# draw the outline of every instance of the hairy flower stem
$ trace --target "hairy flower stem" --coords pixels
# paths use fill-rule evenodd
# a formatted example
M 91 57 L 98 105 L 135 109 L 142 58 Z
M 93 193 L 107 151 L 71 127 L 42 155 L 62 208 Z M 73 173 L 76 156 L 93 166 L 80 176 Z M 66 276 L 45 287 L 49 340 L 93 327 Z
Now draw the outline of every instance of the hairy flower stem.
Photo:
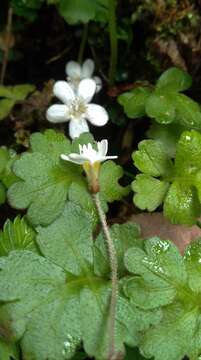
M 83 57 L 86 44 L 87 40 L 88 32 L 88 24 L 85 24 L 84 26 L 82 35 L 81 42 L 78 55 L 78 60 L 79 64 L 81 64 L 83 60 Z
M 99 193 L 95 193 L 97 194 L 93 194 L 94 201 L 98 212 L 99 217 L 101 222 L 104 235 L 106 240 L 108 251 L 111 271 L 112 289 L 111 299 L 110 304 L 109 321 L 108 325 L 109 331 L 109 340 L 110 338 L 109 347 L 109 355 L 108 359 L 111 360 L 115 360 L 117 353 L 116 355 L 115 346 L 115 326 L 116 308 L 117 304 L 118 286 L 118 266 L 116 252 L 108 227 L 106 220 L 106 218 L 101 206 L 99 195 Z
M 111 87 L 114 83 L 114 81 L 116 70 L 117 61 L 118 53 L 117 33 L 116 26 L 116 0 L 110 0 L 109 3 L 109 23 L 110 43 L 110 47 L 111 51 L 110 58 L 109 79 L 109 84 Z

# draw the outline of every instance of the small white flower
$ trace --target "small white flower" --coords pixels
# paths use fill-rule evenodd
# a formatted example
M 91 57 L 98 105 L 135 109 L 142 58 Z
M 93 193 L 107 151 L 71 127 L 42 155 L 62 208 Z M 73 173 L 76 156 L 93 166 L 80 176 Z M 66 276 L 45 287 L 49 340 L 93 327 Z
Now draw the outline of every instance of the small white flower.
M 93 149 L 92 145 L 89 143 L 86 145 L 79 145 L 79 148 L 80 154 L 74 153 L 72 153 L 68 155 L 61 154 L 61 158 L 68 161 L 73 162 L 73 163 L 82 165 L 86 163 L 87 162 L 91 164 L 92 165 L 97 162 L 102 162 L 109 159 L 115 159 L 118 157 L 116 156 L 106 156 L 108 149 L 108 143 L 107 139 L 105 139 L 100 142 L 97 142 L 97 150 Z
M 53 92 L 56 97 L 65 104 L 56 104 L 49 107 L 47 111 L 46 116 L 49 121 L 53 123 L 60 123 L 70 121 L 69 126 L 69 133 L 71 138 L 79 137 L 81 133 L 88 132 L 89 128 L 86 119 L 92 124 L 96 126 L 102 126 L 106 124 L 108 120 L 108 115 L 105 109 L 101 106 L 93 103 L 89 104 L 94 95 L 96 86 L 95 81 L 91 79 L 83 79 L 79 84 L 76 93 L 66 81 L 57 81 L 53 88 Z
M 73 61 L 69 61 L 66 65 L 65 71 L 67 76 L 67 79 L 72 88 L 75 90 L 77 89 L 80 81 L 87 78 L 91 78 L 95 81 L 96 85 L 96 93 L 100 91 L 102 87 L 102 81 L 100 77 L 96 76 L 92 76 L 94 72 L 95 66 L 94 61 L 91 59 L 86 59 L 82 65 L 81 65 L 77 62 Z

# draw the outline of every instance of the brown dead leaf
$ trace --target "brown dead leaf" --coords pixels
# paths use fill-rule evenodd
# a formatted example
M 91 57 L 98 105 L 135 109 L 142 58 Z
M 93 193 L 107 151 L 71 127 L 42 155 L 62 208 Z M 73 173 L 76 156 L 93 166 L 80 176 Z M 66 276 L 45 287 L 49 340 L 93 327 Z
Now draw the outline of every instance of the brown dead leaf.
M 167 56 L 170 60 L 173 65 L 181 68 L 186 71 L 187 71 L 187 66 L 184 59 L 183 58 L 180 53 L 178 46 L 176 42 L 173 38 L 170 38 L 165 40 L 157 36 L 154 40 L 152 44 L 153 48 L 158 52 L 164 56 Z
M 164 217 L 162 213 L 152 213 L 154 214 L 146 213 L 141 214 L 132 215 L 129 221 L 139 224 L 141 228 L 142 233 L 142 237 L 145 238 L 156 236 L 160 237 L 162 239 L 168 239 L 173 241 L 173 242 L 178 248 L 181 254 L 183 254 L 187 245 L 191 243 L 195 239 L 201 236 L 201 229 L 197 226 L 187 227 L 183 225 L 173 225 Z

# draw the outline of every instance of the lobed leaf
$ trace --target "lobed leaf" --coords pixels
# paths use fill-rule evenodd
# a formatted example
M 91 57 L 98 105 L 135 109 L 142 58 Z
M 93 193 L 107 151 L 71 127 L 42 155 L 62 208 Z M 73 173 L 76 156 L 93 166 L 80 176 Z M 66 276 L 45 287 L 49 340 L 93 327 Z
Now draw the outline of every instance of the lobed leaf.
M 0 331 L 3 338 L 7 341 L 16 341 L 20 342 L 23 357 L 36 360 L 64 360 L 72 358 L 82 341 L 84 349 L 89 356 L 99 359 L 107 359 L 109 338 L 108 329 L 108 313 L 111 291 L 111 283 L 107 277 L 96 275 L 94 271 L 93 244 L 90 219 L 79 207 L 72 203 L 68 203 L 65 208 L 63 214 L 50 225 L 46 227 L 38 227 L 37 242 L 42 255 L 27 250 L 11 251 L 8 256 L 0 258 Z M 139 332 L 158 322 L 161 316 L 161 311 L 145 311 L 145 315 L 142 320 L 142 311 L 130 303 L 120 290 L 117 301 L 117 311 L 115 329 L 115 352 L 124 354 L 124 344 L 131 346 L 136 346 L 140 337 Z M 116 239 L 120 243 L 121 239 Z
M 125 264 L 130 273 L 135 274 L 124 280 L 124 291 L 131 301 L 141 309 L 161 309 L 162 315 L 159 323 L 150 327 L 144 332 L 140 341 L 140 350 L 143 355 L 148 358 L 153 357 L 157 360 L 162 358 L 166 360 L 179 360 L 185 357 L 196 359 L 199 355 L 201 350 L 200 335 L 201 337 L 200 318 L 201 314 L 199 305 L 200 301 L 200 280 L 199 280 L 201 269 L 200 263 L 201 245 L 200 241 L 193 243 L 187 250 L 183 259 L 176 248 L 171 242 L 157 238 L 152 238 L 145 241 L 143 250 L 138 247 L 129 248 L 125 255 Z
M 11 206 L 20 209 L 28 208 L 27 216 L 31 223 L 37 225 L 39 224 L 46 225 L 50 223 L 60 215 L 64 207 L 68 197 L 68 192 L 72 184 L 75 184 L 82 188 L 86 198 L 88 198 L 87 188 L 88 188 L 86 180 L 83 175 L 81 166 L 61 160 L 60 155 L 74 152 L 77 145 L 77 140 L 71 145 L 64 135 L 48 129 L 44 134 L 36 133 L 31 136 L 31 152 L 22 154 L 21 158 L 14 163 L 13 170 L 19 180 L 10 187 L 8 191 L 8 199 Z M 123 169 L 111 161 L 106 163 L 101 167 L 100 180 L 100 187 L 102 194 L 101 196 L 105 203 L 117 200 L 128 193 L 129 187 L 122 187 L 118 181 L 123 174 Z M 89 201 L 87 207 L 89 212 L 94 212 L 94 205 Z M 80 142 L 86 141 L 86 135 L 82 136 Z
M 201 148 L 201 134 L 193 130 L 183 132 L 177 146 L 175 161 L 173 166 L 169 156 L 167 155 L 163 146 L 160 141 L 148 140 L 142 141 L 139 145 L 139 150 L 134 153 L 133 157 L 135 164 L 144 174 L 138 175 L 132 185 L 133 190 L 137 192 L 134 197 L 134 201 L 142 210 L 147 209 L 152 212 L 164 201 L 164 213 L 172 223 L 186 224 L 191 225 L 196 222 L 201 213 L 201 168 L 200 164 Z

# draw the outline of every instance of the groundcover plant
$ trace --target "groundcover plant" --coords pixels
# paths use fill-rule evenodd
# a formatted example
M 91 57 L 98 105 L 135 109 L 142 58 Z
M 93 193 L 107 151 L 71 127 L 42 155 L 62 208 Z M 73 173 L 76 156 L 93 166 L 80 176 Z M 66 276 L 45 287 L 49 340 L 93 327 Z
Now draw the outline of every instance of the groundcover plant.
M 194 53 L 201 54 L 200 37 L 201 5 L 189 0 L 181 4 L 179 1 L 85 0 L 11 0 L 3 2 L 0 17 L 0 60 L 1 66 L 0 105 L 0 202 L 1 207 L 0 256 L 0 360 L 82 360 L 92 358 L 99 360 L 141 360 L 146 359 L 165 360 L 201 360 L 201 135 L 200 78 L 201 60 Z M 159 54 L 155 53 L 153 44 L 158 48 Z

